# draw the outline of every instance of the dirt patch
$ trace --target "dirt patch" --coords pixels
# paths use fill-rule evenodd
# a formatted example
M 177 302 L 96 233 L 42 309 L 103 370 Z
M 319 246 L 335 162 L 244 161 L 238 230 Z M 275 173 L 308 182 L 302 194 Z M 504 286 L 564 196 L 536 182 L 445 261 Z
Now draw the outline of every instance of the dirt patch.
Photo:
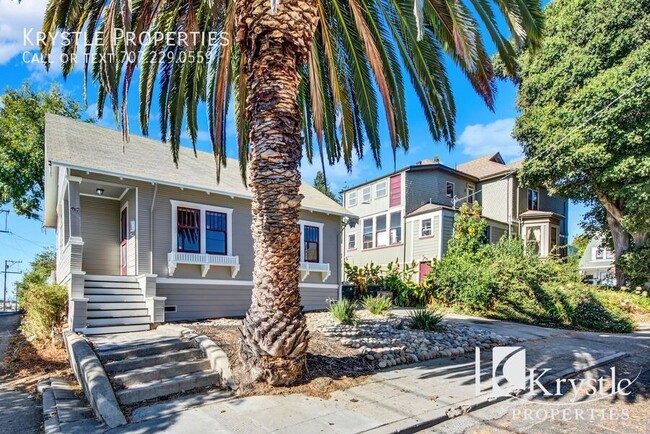
M 34 392 L 36 384 L 41 380 L 51 377 L 60 377 L 72 384 L 77 384 L 70 366 L 63 342 L 43 344 L 29 341 L 20 333 L 16 333 L 11 339 L 7 348 L 0 366 L 0 381 L 5 387 L 30 393 Z
M 347 389 L 365 381 L 367 376 L 375 371 L 373 365 L 362 355 L 360 350 L 346 347 L 336 340 L 326 336 L 319 332 L 309 313 L 306 320 L 310 331 L 310 341 L 307 359 L 307 367 L 305 375 L 292 387 L 276 387 L 263 383 L 256 383 L 250 384 L 247 380 L 247 371 L 239 353 L 241 320 L 227 319 L 222 319 L 188 323 L 182 325 L 210 338 L 225 351 L 228 356 L 235 379 L 239 386 L 238 395 L 270 395 L 300 393 L 305 395 L 323 398 L 328 398 L 333 391 Z

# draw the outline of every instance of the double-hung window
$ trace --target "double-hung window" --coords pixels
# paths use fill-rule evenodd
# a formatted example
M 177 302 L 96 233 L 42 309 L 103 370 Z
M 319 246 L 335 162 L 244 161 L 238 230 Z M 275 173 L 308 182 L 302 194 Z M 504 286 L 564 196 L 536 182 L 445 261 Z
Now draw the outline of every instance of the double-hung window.
M 177 252 L 194 253 L 201 253 L 201 227 L 200 210 L 191 208 L 181 207 L 177 207 Z
M 227 214 L 220 212 L 206 211 L 205 215 L 206 221 L 206 253 L 210 254 L 225 255 L 227 254 Z
M 347 248 L 348 250 L 352 250 L 356 249 L 356 233 L 350 233 L 352 234 L 348 234 L 348 239 Z
M 538 190 L 531 189 L 527 189 L 527 194 L 528 210 L 539 210 L 539 194 Z
M 388 245 L 387 221 L 386 215 L 380 215 L 376 216 L 375 225 L 376 240 L 375 240 L 377 248 Z
M 373 222 L 372 218 L 367 219 L 363 220 L 363 248 L 368 249 L 373 248 Z
M 305 225 L 303 226 L 304 250 L 304 262 L 312 262 L 316 263 L 320 262 L 320 228 L 315 226 Z
M 357 205 L 357 192 L 356 190 L 354 191 L 350 191 L 348 194 L 348 200 L 347 205 L 348 207 L 352 207 Z
M 383 197 L 387 195 L 387 188 L 386 181 L 378 182 L 375 186 L 375 198 L 379 198 Z
M 468 184 L 467 189 L 467 201 L 469 204 L 473 204 L 474 203 L 475 189 L 475 185 L 473 184 Z
M 432 235 L 432 221 L 430 217 L 429 219 L 425 219 L 421 221 L 421 237 L 428 237 Z
M 362 203 L 367 204 L 371 203 L 372 195 L 372 190 L 370 186 L 366 186 L 368 187 L 364 187 L 361 191 L 362 199 Z
M 397 211 L 390 213 L 390 244 L 397 244 L 401 243 L 402 239 L 402 215 L 401 211 Z
M 447 181 L 446 184 L 446 196 L 452 198 L 454 197 L 454 183 L 452 182 Z

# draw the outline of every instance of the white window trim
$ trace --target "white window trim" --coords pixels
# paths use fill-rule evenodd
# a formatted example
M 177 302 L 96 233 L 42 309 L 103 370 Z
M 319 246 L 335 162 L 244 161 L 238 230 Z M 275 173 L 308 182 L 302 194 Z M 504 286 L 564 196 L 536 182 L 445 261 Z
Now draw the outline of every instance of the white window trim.
M 386 197 L 388 193 L 387 191 L 388 191 L 387 183 L 385 180 L 375 184 L 375 198 L 379 198 Z M 383 190 L 383 194 L 380 195 L 379 192 L 379 188 L 377 188 L 381 185 L 385 186 L 384 187 Z
M 203 204 L 174 200 L 170 200 L 172 211 L 172 250 L 168 256 L 168 261 L 169 275 L 172 277 L 178 264 L 197 264 L 202 266 L 202 277 L 206 276 L 211 266 L 226 266 L 231 268 L 231 275 L 233 279 L 236 276 L 240 268 L 238 256 L 233 256 L 232 251 L 232 227 L 233 221 L 232 217 L 233 209 Z M 200 210 L 200 253 L 192 253 L 178 252 L 177 235 L 177 207 L 196 209 Z M 206 211 L 218 212 L 226 214 L 227 218 L 226 226 L 227 238 L 226 255 L 206 254 Z
M 455 194 L 456 190 L 455 187 L 455 183 L 450 181 L 446 181 L 445 189 L 445 193 L 446 197 L 448 197 L 453 198 Z M 449 184 L 450 185 L 452 185 L 452 192 L 451 197 L 447 192 Z
M 430 218 L 425 218 L 420 220 L 420 238 L 427 238 L 433 236 L 433 218 L 429 217 Z M 430 232 L 428 235 L 424 235 L 423 232 L 424 224 L 425 220 L 430 222 Z
M 349 207 L 356 206 L 357 204 L 357 192 L 356 190 L 348 193 L 348 199 L 347 206 Z M 354 200 L 351 199 L 355 198 L 354 199 Z
M 324 223 L 304 220 L 299 220 L 300 232 L 300 262 L 301 280 L 304 281 L 311 272 L 320 273 L 323 283 L 327 280 L 331 274 L 329 263 L 324 263 L 323 250 L 323 233 Z M 319 262 L 306 262 L 304 259 L 304 226 L 311 226 L 319 228 Z
M 476 190 L 475 184 L 472 183 L 468 183 L 467 186 L 467 202 L 470 203 L 470 198 L 472 205 L 475 200 L 475 196 Z M 471 189 L 471 194 L 470 192 Z
M 349 233 L 347 239 L 346 249 L 349 250 L 356 250 L 357 248 L 357 241 L 356 232 L 354 233 Z M 352 237 L 354 238 L 354 242 L 352 247 L 350 247 L 350 238 Z
M 367 204 L 371 203 L 372 199 L 372 190 L 371 186 L 368 186 L 361 189 L 361 203 L 363 204 Z M 366 192 L 367 191 L 368 192 L 367 197 L 368 195 L 368 200 L 365 200 Z
M 361 246 L 362 250 L 366 250 L 371 249 L 375 247 L 375 216 L 370 216 L 372 217 L 367 217 L 362 219 L 361 222 Z M 365 229 L 365 224 L 363 224 L 367 221 L 371 221 L 371 225 L 372 231 L 371 230 L 372 246 L 370 247 L 365 247 L 364 245 Z

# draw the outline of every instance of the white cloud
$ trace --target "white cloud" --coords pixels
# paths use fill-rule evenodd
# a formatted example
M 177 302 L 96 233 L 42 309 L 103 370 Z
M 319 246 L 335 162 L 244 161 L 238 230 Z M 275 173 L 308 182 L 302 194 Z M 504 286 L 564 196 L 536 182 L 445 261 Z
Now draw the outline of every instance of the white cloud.
M 0 0 L 0 65 L 5 64 L 17 55 L 24 52 L 38 49 L 36 42 L 36 32 L 41 30 L 47 0 L 36 0 L 24 1 L 19 4 L 17 0 Z M 36 46 L 31 45 L 24 37 L 25 31 L 29 32 L 32 28 L 31 39 Z
M 478 157 L 499 151 L 506 161 L 511 158 L 521 156 L 522 150 L 518 143 L 511 135 L 515 122 L 514 118 L 501 119 L 487 124 L 482 124 L 468 125 L 463 131 L 458 139 L 458 143 L 463 146 L 463 153 L 472 157 Z

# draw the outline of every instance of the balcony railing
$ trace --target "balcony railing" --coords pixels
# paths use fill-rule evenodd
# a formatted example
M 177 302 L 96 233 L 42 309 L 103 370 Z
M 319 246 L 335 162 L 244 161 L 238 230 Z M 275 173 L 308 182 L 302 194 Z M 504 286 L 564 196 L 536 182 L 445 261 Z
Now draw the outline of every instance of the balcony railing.
M 177 265 L 182 264 L 201 265 L 202 276 L 205 277 L 211 267 L 229 267 L 231 270 L 231 274 L 232 278 L 235 278 L 240 269 L 239 258 L 238 256 L 232 256 L 194 253 L 176 252 L 170 252 L 168 255 L 168 261 L 169 275 L 172 277 L 176 269 Z
M 323 282 L 325 282 L 331 274 L 330 268 L 330 264 L 328 263 L 301 262 L 300 267 L 301 275 L 301 279 L 304 280 L 308 277 L 310 273 L 320 273 Z

